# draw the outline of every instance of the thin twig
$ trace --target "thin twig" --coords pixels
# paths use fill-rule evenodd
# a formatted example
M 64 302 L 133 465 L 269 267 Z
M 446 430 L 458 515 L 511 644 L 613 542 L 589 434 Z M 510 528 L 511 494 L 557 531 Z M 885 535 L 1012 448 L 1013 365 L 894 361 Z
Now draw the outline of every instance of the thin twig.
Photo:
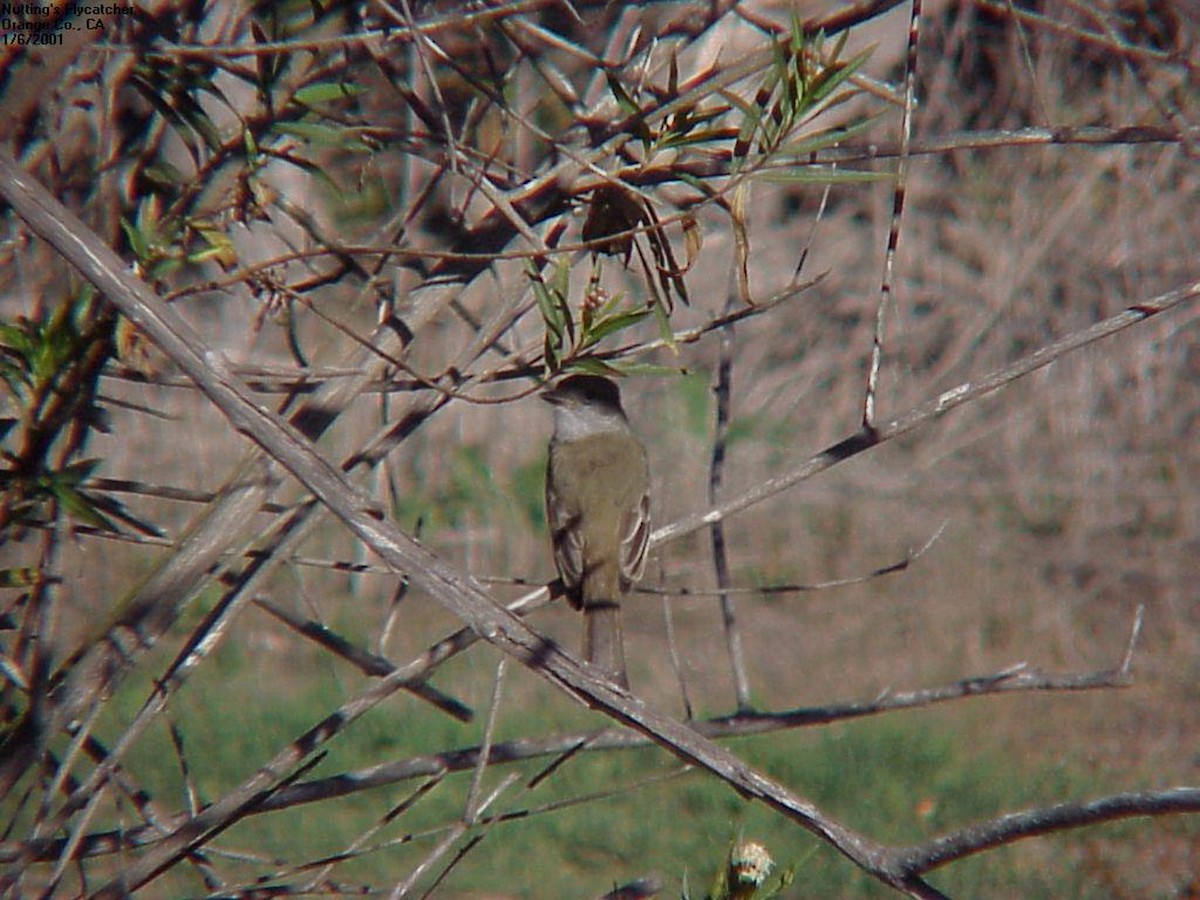
M 862 425 L 865 432 L 875 427 L 877 394 L 886 327 L 886 314 L 893 305 L 893 284 L 896 254 L 905 199 L 914 107 L 921 5 L 922 0 L 912 0 L 907 43 L 904 96 L 892 212 L 879 299 L 876 311 L 875 324 L 863 404 Z
M 723 523 L 718 521 L 709 526 L 714 571 L 734 692 L 736 708 L 739 712 L 751 709 L 750 686 L 741 634 L 737 622 L 736 604 L 731 594 L 724 591 L 731 584 Z M 731 410 L 732 374 L 734 338 L 734 325 L 728 322 L 719 332 L 717 374 L 713 390 L 716 400 L 716 410 L 713 441 L 709 468 L 708 499 L 711 506 L 719 503 L 724 474 Z M 723 315 L 728 316 L 736 306 L 735 293 L 732 284 L 726 293 Z
M 683 709 L 683 717 L 685 721 L 692 721 L 695 714 L 687 679 L 684 674 L 675 633 L 673 606 L 667 593 L 662 591 L 661 597 L 666 641 L 672 669 L 678 685 Z
M 821 591 L 865 583 L 887 575 L 905 571 L 919 558 L 925 554 L 941 536 L 948 524 L 944 521 L 930 538 L 918 548 L 912 549 L 900 560 L 879 567 L 865 574 L 811 583 L 781 583 L 739 588 L 735 587 L 713 590 L 706 590 L 689 587 L 665 589 L 640 584 L 635 590 L 639 593 L 666 597 L 675 596 L 716 596 L 724 594 L 739 595 L 776 595 Z
M 385 677 L 396 671 L 396 666 L 384 657 L 364 651 L 334 632 L 322 623 L 302 618 L 261 596 L 253 599 L 253 603 L 301 635 L 345 660 L 366 674 L 375 677 Z M 466 705 L 425 682 L 422 677 L 403 687 L 409 692 L 462 722 L 470 722 L 473 718 L 473 711 Z
M 494 739 L 508 658 L 502 658 L 498 662 L 485 726 L 481 752 L 477 766 L 473 770 L 463 816 L 464 823 L 471 826 L 477 821 L 483 807 L 481 797 L 482 781 L 490 751 Z

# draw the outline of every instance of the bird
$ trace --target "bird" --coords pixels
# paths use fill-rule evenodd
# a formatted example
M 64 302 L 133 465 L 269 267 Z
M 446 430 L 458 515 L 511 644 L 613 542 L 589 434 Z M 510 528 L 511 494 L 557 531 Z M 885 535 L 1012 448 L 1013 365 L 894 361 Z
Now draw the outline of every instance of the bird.
M 547 518 L 556 566 L 571 605 L 583 613 L 582 656 L 618 685 L 628 687 L 620 607 L 624 595 L 643 574 L 650 531 L 650 481 L 646 450 L 625 416 L 616 382 L 606 377 L 589 374 L 570 375 L 540 395 L 554 407 L 554 426 L 549 445 L 545 490 Z

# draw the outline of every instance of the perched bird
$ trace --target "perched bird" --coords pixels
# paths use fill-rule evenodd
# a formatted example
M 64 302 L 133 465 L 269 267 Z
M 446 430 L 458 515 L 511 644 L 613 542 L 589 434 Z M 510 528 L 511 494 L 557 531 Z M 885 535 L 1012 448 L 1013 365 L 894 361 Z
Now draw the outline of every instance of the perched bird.
M 541 394 L 554 408 L 554 430 L 550 443 L 546 482 L 546 509 L 556 566 L 572 606 L 584 612 L 583 656 L 619 684 L 628 687 L 619 604 L 633 582 L 642 576 L 650 530 L 649 511 L 649 475 L 645 449 L 631 427 L 622 408 L 617 385 L 608 378 L 592 375 L 573 375 Z

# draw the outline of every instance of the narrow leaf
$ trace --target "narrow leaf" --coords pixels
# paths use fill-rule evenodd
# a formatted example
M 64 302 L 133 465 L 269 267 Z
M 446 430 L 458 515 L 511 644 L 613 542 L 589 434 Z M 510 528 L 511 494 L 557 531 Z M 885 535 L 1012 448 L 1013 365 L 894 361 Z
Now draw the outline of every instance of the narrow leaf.
M 65 511 L 73 517 L 85 523 L 105 531 L 118 532 L 119 530 L 111 521 L 100 513 L 84 494 L 63 483 L 52 483 L 49 490 Z
M 894 177 L 890 172 L 871 172 L 825 166 L 803 165 L 796 167 L 760 170 L 754 177 L 771 183 L 792 184 L 859 184 L 888 180 Z
M 734 190 L 731 206 L 731 223 L 734 231 L 735 243 L 735 256 L 737 264 L 737 279 L 739 294 L 743 302 L 749 305 L 754 305 L 750 295 L 748 275 L 748 263 L 750 250 L 746 216 L 746 205 L 749 186 L 744 181 Z
M 345 82 L 326 81 L 313 83 L 300 88 L 294 93 L 294 100 L 306 106 L 312 106 L 344 99 L 351 98 L 364 94 L 367 90 L 364 86 Z
M 648 307 L 617 314 L 595 322 L 592 328 L 585 333 L 581 341 L 583 347 L 593 346 L 608 336 L 633 326 L 648 316 L 651 311 Z

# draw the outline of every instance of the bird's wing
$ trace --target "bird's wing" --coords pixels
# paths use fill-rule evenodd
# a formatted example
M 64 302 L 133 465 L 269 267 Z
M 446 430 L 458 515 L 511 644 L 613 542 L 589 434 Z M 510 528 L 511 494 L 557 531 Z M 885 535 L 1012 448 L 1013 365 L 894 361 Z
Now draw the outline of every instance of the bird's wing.
M 651 527 L 650 522 L 650 502 L 648 494 L 643 494 L 637 504 L 622 516 L 620 569 L 622 580 L 628 584 L 641 579 L 644 570 Z

